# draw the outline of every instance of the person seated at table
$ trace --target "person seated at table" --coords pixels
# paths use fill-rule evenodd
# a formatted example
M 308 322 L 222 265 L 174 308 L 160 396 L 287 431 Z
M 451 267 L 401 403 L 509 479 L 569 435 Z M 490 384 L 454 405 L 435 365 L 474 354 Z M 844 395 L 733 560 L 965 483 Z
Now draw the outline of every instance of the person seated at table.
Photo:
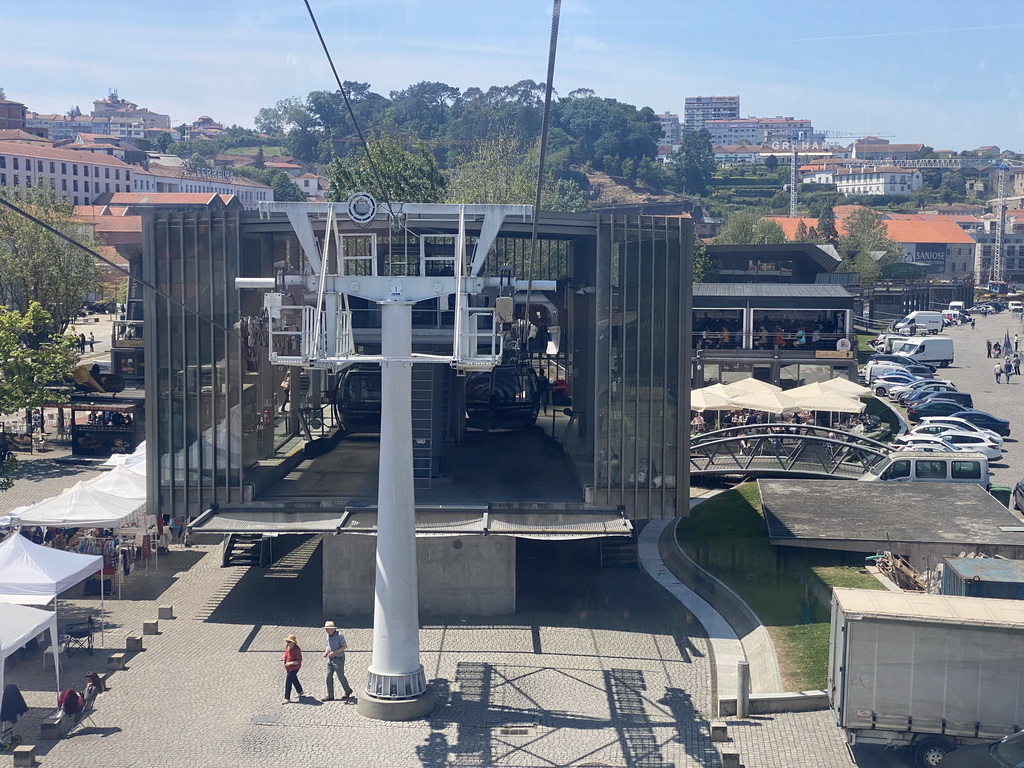
M 727 326 L 723 324 L 721 330 L 721 339 L 720 346 L 724 348 L 730 345 L 731 341 L 731 335 L 729 330 Z
M 798 348 L 803 347 L 806 343 L 806 337 L 804 329 L 801 328 L 797 330 L 794 345 Z
M 758 329 L 754 342 L 754 347 L 759 349 L 767 347 L 769 334 L 764 324 L 761 324 Z
M 785 346 L 786 342 L 784 333 L 781 325 L 777 325 L 774 331 L 774 336 L 773 341 L 775 345 L 781 348 Z

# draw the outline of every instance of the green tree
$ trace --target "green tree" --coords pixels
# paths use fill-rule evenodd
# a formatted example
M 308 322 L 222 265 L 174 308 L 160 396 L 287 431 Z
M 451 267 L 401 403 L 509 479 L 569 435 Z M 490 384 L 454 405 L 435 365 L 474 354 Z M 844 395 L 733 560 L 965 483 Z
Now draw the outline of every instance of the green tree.
M 509 136 L 492 140 L 478 142 L 470 156 L 450 171 L 447 186 L 446 203 L 534 204 L 539 145 L 535 144 L 529 151 L 524 152 L 519 142 Z M 558 178 L 546 172 L 541 197 L 541 209 L 550 211 L 579 212 L 589 209 L 583 191 L 573 179 Z
M 68 380 L 78 359 L 77 340 L 70 336 L 51 333 L 55 322 L 37 302 L 31 302 L 24 313 L 0 306 L 0 413 L 8 414 L 62 400 L 66 397 L 59 389 L 48 386 Z M 0 490 L 5 490 L 11 486 L 17 461 L 10 459 L 0 461 Z
M 773 155 L 768 155 L 765 159 L 765 168 L 771 173 L 777 172 L 779 165 L 779 161 L 777 155 L 771 154 Z
M 903 250 L 900 245 L 888 237 L 886 225 L 879 215 L 868 208 L 860 208 L 844 220 L 845 234 L 839 240 L 839 250 L 844 256 L 844 266 L 847 270 L 860 272 L 862 284 L 870 284 L 877 280 L 882 266 L 902 261 Z
M 443 200 L 446 181 L 434 157 L 422 142 L 415 142 L 407 149 L 400 137 L 395 135 L 383 135 L 378 137 L 371 137 L 368 143 L 369 153 L 377 170 L 375 174 L 365 154 L 353 159 L 335 159 L 330 162 L 327 174 L 330 180 L 329 200 L 346 200 L 353 192 L 368 191 L 381 201 L 389 198 L 393 201 L 431 203 Z M 387 190 L 381 190 L 378 175 L 387 183 Z
M 716 166 L 708 130 L 702 130 L 686 134 L 680 151 L 672 155 L 678 182 L 686 194 L 706 195 L 709 182 L 715 171 Z
M 784 232 L 780 225 L 775 222 L 765 219 L 758 213 L 747 210 L 741 210 L 731 214 L 713 241 L 717 244 L 750 245 L 755 244 L 780 244 L 788 242 Z
M 173 137 L 169 131 L 163 131 L 155 136 L 152 142 L 154 150 L 161 153 L 167 153 L 173 141 Z
M 99 269 L 94 257 L 8 208 L 0 206 L 0 304 L 25 314 L 33 302 L 38 302 L 53 325 L 50 332 L 63 333 L 84 303 L 86 295 L 98 287 Z M 0 187 L 0 194 L 46 224 L 91 248 L 96 246 L 94 239 L 81 224 L 73 219 L 73 207 L 67 199 L 56 194 L 49 183 L 40 182 L 30 189 L 19 187 Z
M 826 201 L 822 206 L 818 215 L 817 235 L 827 244 L 835 245 L 838 241 L 839 237 L 836 225 L 836 219 L 832 204 Z
M 700 283 L 714 279 L 717 275 L 717 271 L 713 262 L 708 254 L 706 245 L 700 238 L 695 236 L 694 240 L 693 255 L 693 283 Z
M 265 157 L 263 147 L 264 146 L 260 145 L 256 154 L 254 162 L 253 167 L 258 170 L 264 170 L 266 166 L 265 165 Z
M 801 217 L 798 223 L 794 236 L 794 242 L 807 242 L 809 235 L 808 228 Z
M 289 175 L 283 171 L 277 170 L 272 173 L 270 184 L 274 192 L 274 197 L 275 201 L 291 202 L 305 202 L 307 197 Z

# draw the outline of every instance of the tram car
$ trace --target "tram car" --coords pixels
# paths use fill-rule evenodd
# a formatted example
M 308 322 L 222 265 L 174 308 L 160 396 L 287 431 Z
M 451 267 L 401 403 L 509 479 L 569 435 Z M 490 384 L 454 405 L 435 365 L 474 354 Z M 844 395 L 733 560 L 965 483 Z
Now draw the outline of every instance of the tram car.
M 337 381 L 334 398 L 335 416 L 347 432 L 379 432 L 381 417 L 381 380 L 380 369 L 376 366 L 357 366 L 344 370 Z

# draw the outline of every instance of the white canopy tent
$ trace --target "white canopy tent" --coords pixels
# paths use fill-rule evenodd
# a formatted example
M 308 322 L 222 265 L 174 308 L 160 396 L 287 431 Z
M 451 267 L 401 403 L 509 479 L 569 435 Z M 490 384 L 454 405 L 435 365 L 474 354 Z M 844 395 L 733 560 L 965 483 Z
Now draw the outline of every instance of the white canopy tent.
M 719 410 L 725 410 L 730 411 L 739 410 L 741 407 L 733 403 L 729 396 L 712 390 L 708 388 L 696 389 L 691 392 L 691 402 L 690 406 L 692 411 Z
M 88 486 L 98 491 L 123 498 L 143 502 L 147 501 L 146 477 L 133 471 L 125 465 L 119 465 L 97 478 L 87 482 Z
M 78 482 L 63 493 L 38 503 L 13 516 L 16 525 L 32 525 L 62 527 L 97 527 L 108 528 L 123 525 L 139 512 L 144 503 L 135 498 L 125 498 L 100 491 L 83 482 Z
M 146 458 L 147 454 L 146 447 L 146 442 L 142 441 L 132 454 L 116 454 L 112 456 L 100 465 L 113 467 L 122 466 L 135 469 L 135 471 L 141 474 L 145 475 Z
M 31 639 L 47 629 L 50 633 L 51 643 L 56 647 L 58 640 L 57 620 L 56 613 L 36 608 L 13 604 L 0 604 L 0 691 L 4 690 L 4 671 L 6 658 L 23 646 Z M 60 691 L 60 673 L 59 664 L 55 663 L 55 669 L 57 690 Z

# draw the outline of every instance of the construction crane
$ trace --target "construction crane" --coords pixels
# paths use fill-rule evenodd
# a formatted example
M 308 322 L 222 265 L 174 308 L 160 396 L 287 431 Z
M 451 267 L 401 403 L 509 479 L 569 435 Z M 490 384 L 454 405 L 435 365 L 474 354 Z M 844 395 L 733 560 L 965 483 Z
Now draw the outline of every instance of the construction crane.
M 1004 282 L 1004 274 L 1003 244 L 1007 209 L 1005 191 L 1006 176 L 1010 166 L 1005 162 L 1001 162 L 998 168 L 998 179 L 997 183 L 998 193 L 998 206 L 996 226 L 996 236 L 992 263 L 991 282 Z
M 797 178 L 798 156 L 802 154 L 818 154 L 822 151 L 818 148 L 813 151 L 800 152 L 800 143 L 808 144 L 813 143 L 800 137 L 796 131 L 790 138 L 792 146 L 790 181 L 790 195 L 789 218 L 797 218 L 798 193 Z M 855 133 L 832 131 L 825 130 L 813 134 L 825 138 L 848 138 L 861 139 L 868 136 L 882 138 L 891 136 L 894 134 L 869 132 L 865 133 Z

